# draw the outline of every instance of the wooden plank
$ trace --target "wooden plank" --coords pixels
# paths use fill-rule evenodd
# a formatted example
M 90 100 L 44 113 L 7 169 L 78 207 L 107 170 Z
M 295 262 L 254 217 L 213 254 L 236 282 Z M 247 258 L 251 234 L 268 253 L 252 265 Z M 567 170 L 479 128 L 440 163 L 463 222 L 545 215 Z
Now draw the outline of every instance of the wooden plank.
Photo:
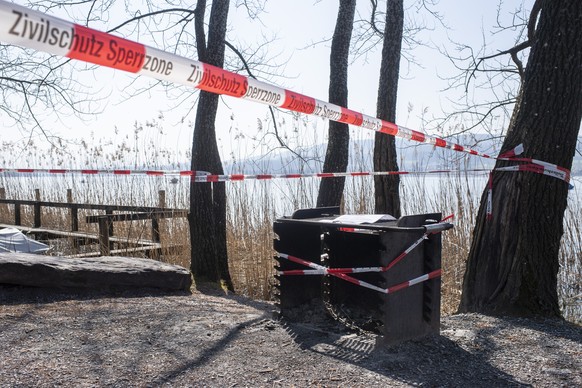
M 117 214 L 95 215 L 85 216 L 86 223 L 98 223 L 100 219 L 105 218 L 113 222 L 156 219 L 165 218 L 183 217 L 187 217 L 187 210 L 162 210 L 164 211 L 147 212 L 131 213 Z
M 33 206 L 38 203 L 43 207 L 69 208 L 73 205 L 80 209 L 97 210 L 127 211 L 134 212 L 144 212 L 163 211 L 170 210 L 187 212 L 187 209 L 170 209 L 157 207 L 135 206 L 106 205 L 96 204 L 71 203 L 63 202 L 37 201 L 31 200 L 0 199 L 0 203 L 9 204 L 13 204 Z
M 34 234 L 46 234 L 55 236 L 66 237 L 74 237 L 81 238 L 98 241 L 99 239 L 99 235 L 94 233 L 84 232 L 72 232 L 48 229 L 46 228 L 38 228 L 15 225 L 5 224 L 0 224 L 0 227 L 9 228 L 15 228 L 24 232 Z M 133 244 L 138 245 L 151 246 L 156 244 L 154 241 L 145 239 L 135 240 L 129 240 L 125 238 L 110 236 L 108 240 L 118 243 L 125 243 L 129 245 Z
M 162 248 L 161 244 L 157 244 L 151 245 L 129 248 L 123 249 L 115 249 L 110 251 L 110 256 L 121 255 L 132 253 L 145 252 L 152 250 L 161 250 Z M 71 255 L 64 256 L 62 257 L 68 258 L 72 258 L 95 257 L 99 257 L 104 256 L 99 252 L 87 252 L 87 253 Z

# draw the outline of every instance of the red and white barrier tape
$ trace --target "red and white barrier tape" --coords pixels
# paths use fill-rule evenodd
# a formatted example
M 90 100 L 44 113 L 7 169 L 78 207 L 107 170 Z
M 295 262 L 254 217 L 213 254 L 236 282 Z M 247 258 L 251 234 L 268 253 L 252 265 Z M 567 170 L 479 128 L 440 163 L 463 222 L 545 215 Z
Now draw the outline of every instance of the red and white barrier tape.
M 571 178 L 571 174 L 570 170 L 552 163 L 545 162 L 537 159 L 531 158 L 517 157 L 524 152 L 524 147 L 522 143 L 513 149 L 503 154 L 500 155 L 495 159 L 516 162 L 524 162 L 529 164 L 495 168 L 496 171 L 528 171 L 553 177 L 569 183 Z
M 196 182 L 218 182 L 254 180 L 290 179 L 348 177 L 394 175 L 416 175 L 462 173 L 489 173 L 493 171 L 527 171 L 545 175 L 560 179 L 566 182 L 570 182 L 570 171 L 550 164 L 545 166 L 532 164 L 496 168 L 495 170 L 483 169 L 445 170 L 411 171 L 386 171 L 376 172 L 372 171 L 356 172 L 304 173 L 280 174 L 231 174 L 219 175 L 204 171 L 178 170 L 142 170 L 120 169 L 53 169 L 31 168 L 0 168 L 0 173 L 37 174 L 53 174 L 57 175 L 70 174 L 93 175 L 131 175 L 189 177 Z
M 391 268 L 399 262 L 426 238 L 427 234 L 425 234 L 386 266 L 374 267 L 343 268 L 313 267 L 307 263 L 311 263 L 291 255 L 283 254 L 279 254 L 279 256 L 293 262 L 314 268 L 310 270 L 293 270 L 279 271 L 278 275 L 319 275 L 357 273 L 380 272 L 385 272 Z
M 461 170 L 432 170 L 430 171 L 394 171 L 372 172 L 340 172 L 318 173 L 278 174 L 260 174 L 250 175 L 242 174 L 220 175 L 216 175 L 198 176 L 193 179 L 197 182 L 220 182 L 231 181 L 254 180 L 287 179 L 312 178 L 354 177 L 363 176 L 403 175 L 418 175 L 431 174 L 450 173 L 461 172 Z M 462 170 L 462 172 L 486 172 L 490 170 L 476 169 L 474 170 Z
M 438 269 L 418 277 L 387 288 L 382 288 L 347 275 L 346 273 L 340 272 L 329 272 L 330 269 L 312 262 L 306 261 L 296 257 L 278 252 L 278 256 L 309 267 L 322 272 L 321 274 L 328 274 L 354 284 L 386 294 L 392 293 L 434 278 L 440 277 L 442 272 L 441 269 Z M 278 274 L 286 275 L 288 271 L 282 271 Z
M 539 161 L 536 162 L 536 164 L 532 163 L 528 164 L 517 165 L 513 166 L 501 167 L 496 168 L 495 171 L 523 171 L 532 172 L 560 179 L 568 183 L 570 182 L 570 171 L 562 167 L 561 167 L 547 163 L 543 164 Z M 535 159 L 531 159 L 532 161 Z
M 63 20 L 19 5 L 0 0 L 0 41 L 18 45 L 65 57 L 189 86 L 214 93 L 236 97 L 348 124 L 415 141 L 487 158 L 493 158 L 488 155 L 414 130 L 323 101 L 241 75 L 204 63 L 192 60 L 159 50 L 148 46 Z
M 536 159 L 519 157 L 524 151 L 523 143 L 513 149 L 503 154 L 499 155 L 496 159 L 500 160 L 516 162 L 523 162 L 528 164 L 521 164 L 512 166 L 498 167 L 491 171 L 488 182 L 487 189 L 486 218 L 490 222 L 493 218 L 493 171 L 510 172 L 531 172 L 555 178 L 562 180 L 568 184 L 570 188 L 574 187 L 570 184 L 571 176 L 571 171 L 563 167 Z
M 561 167 L 556 164 L 545 162 L 541 160 L 530 158 L 525 158 L 517 157 L 524 152 L 523 144 L 521 144 L 509 151 L 500 155 L 495 159 L 500 160 L 505 160 L 511 162 L 520 162 L 529 163 L 513 166 L 496 168 L 495 171 L 527 171 L 545 175 L 560 179 L 570 184 L 571 173 L 567 168 Z
M 210 172 L 200 171 L 193 171 L 187 170 L 183 171 L 175 170 L 139 170 L 117 169 L 40 169 L 18 168 L 0 168 L 0 173 L 11 173 L 34 174 L 59 174 L 57 175 L 68 174 L 95 175 L 135 175 L 158 176 L 176 176 L 199 177 L 204 177 L 210 175 Z
M 438 269 L 426 274 L 425 274 L 413 279 L 398 284 L 387 288 L 382 288 L 361 280 L 351 277 L 347 275 L 343 274 L 333 275 L 354 284 L 386 294 L 392 293 L 435 278 L 440 277 L 442 273 L 442 269 Z
M 426 231 L 420 238 L 415 241 L 386 266 L 372 267 L 342 268 L 331 268 L 323 267 L 313 263 L 288 254 L 279 253 L 278 256 L 293 262 L 310 267 L 313 270 L 293 270 L 279 271 L 278 275 L 319 275 L 355 273 L 381 272 L 385 272 L 392 268 L 408 255 L 413 250 L 423 242 L 429 235 L 439 233 L 453 226 L 445 222 L 446 221 L 454 217 L 454 215 L 452 214 L 443 219 L 439 223 L 431 224 L 425 226 Z M 342 229 L 352 229 L 350 228 L 339 228 Z
M 18 168 L 0 168 L 0 173 L 41 174 L 55 174 L 59 175 L 66 174 L 99 175 L 135 175 L 158 176 L 176 176 L 191 177 L 196 182 L 218 182 L 252 180 L 289 179 L 312 178 L 352 177 L 363 176 L 390 175 L 415 175 L 468 172 L 485 173 L 491 171 L 486 169 L 462 170 L 440 170 L 418 171 L 396 171 L 374 172 L 342 172 L 320 173 L 275 174 L 239 174 L 217 175 L 204 171 L 176 170 L 137 170 L 115 169 L 42 169 Z

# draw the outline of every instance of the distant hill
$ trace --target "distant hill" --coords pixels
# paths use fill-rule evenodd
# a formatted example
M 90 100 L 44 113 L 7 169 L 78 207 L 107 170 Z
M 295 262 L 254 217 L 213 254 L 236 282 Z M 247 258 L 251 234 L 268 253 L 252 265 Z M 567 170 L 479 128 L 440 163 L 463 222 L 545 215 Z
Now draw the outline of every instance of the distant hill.
M 445 169 L 452 170 L 488 169 L 493 167 L 494 160 L 452 151 L 448 149 L 438 148 L 428 144 L 410 142 L 403 139 L 397 139 L 399 165 L 400 171 L 421 171 Z M 303 157 L 304 161 L 288 150 L 275 152 L 269 155 L 249 158 L 235 163 L 225 163 L 225 173 L 244 173 L 248 174 L 267 173 L 279 174 L 284 173 L 312 173 L 322 171 L 326 148 L 326 144 L 318 144 L 311 147 L 294 151 Z M 368 140 L 350 142 L 350 159 L 348 171 L 372 171 L 373 140 Z M 490 139 L 485 135 L 464 135 L 450 141 L 493 156 L 499 154 L 499 141 Z M 577 153 L 574 160 L 572 171 L 574 175 L 582 175 L 582 156 Z M 579 137 L 579 145 L 582 144 L 582 137 Z

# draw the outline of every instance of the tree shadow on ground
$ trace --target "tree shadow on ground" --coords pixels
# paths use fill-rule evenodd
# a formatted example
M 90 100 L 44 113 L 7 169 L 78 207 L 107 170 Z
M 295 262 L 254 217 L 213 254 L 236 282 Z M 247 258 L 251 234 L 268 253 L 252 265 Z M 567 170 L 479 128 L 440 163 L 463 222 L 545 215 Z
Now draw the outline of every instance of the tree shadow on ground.
M 253 307 L 271 314 L 274 318 L 275 314 L 275 307 L 273 303 L 265 301 L 252 299 L 234 292 L 226 290 L 216 283 L 208 282 L 194 284 L 195 286 L 196 292 L 209 296 L 225 298 L 247 306 Z
M 230 344 L 238 337 L 239 337 L 244 329 L 266 319 L 262 316 L 239 323 L 231 329 L 210 347 L 204 350 L 201 354 L 194 358 L 185 360 L 178 366 L 172 370 L 166 371 L 157 378 L 151 381 L 147 386 L 160 386 L 166 384 L 171 384 L 180 378 L 180 377 L 200 368 L 212 361 L 216 356 L 223 352 L 226 347 Z
M 582 326 L 572 323 L 560 318 L 524 318 L 504 317 L 503 320 L 508 323 L 514 326 L 550 334 L 554 337 L 560 337 L 577 343 L 582 345 Z
M 285 328 L 297 344 L 304 350 L 314 352 L 346 362 L 350 363 L 407 384 L 437 386 L 469 386 L 476 387 L 509 386 L 522 387 L 531 386 L 516 380 L 510 375 L 493 366 L 489 361 L 487 344 L 482 344 L 482 349 L 478 348 L 469 352 L 450 339 L 439 335 L 428 336 L 422 339 L 409 341 L 396 345 L 388 346 L 382 344 L 381 336 L 354 334 L 334 334 L 319 327 L 315 328 L 307 324 L 292 322 L 285 322 Z
M 252 300 L 235 294 L 221 294 L 211 290 L 205 293 L 222 297 L 255 308 L 247 311 L 253 316 L 240 316 L 234 325 L 222 324 L 223 330 L 210 340 L 200 341 L 201 337 L 205 338 L 207 332 L 216 329 L 204 327 L 197 319 L 216 320 L 215 312 L 224 312 L 225 306 L 219 299 L 202 299 L 204 303 L 199 305 L 182 302 L 183 298 L 172 298 L 174 310 L 160 309 L 143 310 L 137 302 L 131 310 L 123 310 L 124 316 L 119 316 L 115 305 L 89 312 L 81 319 L 80 334 L 104 330 L 113 321 L 120 325 L 138 326 L 131 343 L 138 356 L 127 365 L 128 372 L 119 376 L 111 371 L 110 380 L 132 377 L 130 371 L 136 371 L 149 363 L 151 354 L 164 354 L 174 359 L 174 364 L 159 373 L 151 382 L 152 386 L 177 383 L 199 373 L 199 369 L 210 368 L 209 363 L 221 357 L 242 356 L 233 350 L 244 336 L 262 340 L 268 331 L 280 325 L 287 331 L 271 338 L 280 341 L 290 339 L 303 351 L 317 355 L 313 360 L 321 360 L 320 356 L 351 364 L 403 383 L 413 385 L 446 386 L 529 386 L 494 365 L 493 361 L 505 347 L 497 341 L 515 327 L 526 328 L 540 333 L 540 337 L 531 340 L 552 342 L 552 338 L 561 337 L 576 343 L 582 343 L 582 329 L 560 320 L 537 320 L 513 318 L 489 319 L 487 325 L 479 324 L 483 316 L 448 317 L 447 326 L 456 331 L 455 319 L 465 320 L 464 329 L 472 338 L 460 340 L 439 336 L 428 337 L 388 347 L 383 345 L 378 336 L 353 334 L 336 322 L 313 316 L 310 322 L 272 321 L 274 304 Z M 32 304 L 40 306 L 60 300 L 109 298 L 113 294 L 99 291 L 78 294 L 65 290 L 56 290 L 0 286 L 0 305 Z M 94 374 L 102 376 L 104 363 L 115 349 L 104 347 L 101 354 L 95 351 L 98 347 L 89 337 L 76 345 L 78 349 L 90 348 L 94 365 Z M 196 293 L 141 290 L 129 290 L 113 295 L 127 298 L 146 296 L 186 296 L 185 302 L 196 298 Z M 165 330 L 176 326 L 183 340 L 176 343 L 176 338 Z M 40 325 L 49 316 L 38 315 L 32 323 Z M 148 324 L 131 322 L 140 313 Z M 12 319 L 6 319 L 6 327 L 15 327 Z M 127 338 L 123 337 L 122 348 L 128 348 Z M 302 309 L 302 315 L 307 317 L 307 312 Z M 35 309 L 29 309 L 28 314 L 32 314 Z M 273 352 L 278 356 L 284 353 Z

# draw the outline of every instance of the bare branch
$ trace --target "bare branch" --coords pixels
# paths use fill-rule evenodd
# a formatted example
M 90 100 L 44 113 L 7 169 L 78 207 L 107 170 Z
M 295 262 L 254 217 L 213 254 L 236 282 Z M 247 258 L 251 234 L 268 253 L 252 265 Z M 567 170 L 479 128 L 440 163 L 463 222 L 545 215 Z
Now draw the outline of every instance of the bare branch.
M 383 35 L 383 31 L 380 30 L 376 25 L 375 19 L 377 11 L 377 0 L 370 0 L 371 2 L 372 7 L 370 24 L 372 28 L 375 32 L 381 36 Z
M 252 20 L 258 19 L 260 14 L 264 12 L 265 8 L 266 0 L 237 0 L 236 7 L 243 6 L 247 11 L 248 16 Z
M 274 108 L 272 106 L 268 106 L 273 121 L 274 131 L 274 135 L 279 143 L 281 147 L 287 150 L 302 160 L 302 161 L 307 162 L 301 155 L 294 150 L 289 147 L 280 137 L 274 112 Z M 244 67 L 249 76 L 254 79 L 258 79 L 253 73 L 244 56 L 236 47 L 229 42 L 225 40 L 225 45 L 231 49 L 239 58 L 243 64 Z
M 173 8 L 154 11 L 143 14 L 136 14 L 135 16 L 128 19 L 122 23 L 106 31 L 109 32 L 113 32 L 118 30 L 127 25 L 143 19 L 152 17 L 158 15 L 162 14 L 175 13 L 185 13 L 189 15 L 194 14 L 195 16 L 198 11 L 198 6 L 193 12 L 191 9 L 179 8 Z M 202 11 L 202 20 L 204 17 L 204 8 Z
M 468 78 L 469 80 L 475 77 L 475 72 L 478 72 L 479 67 L 484 61 L 498 57 L 509 54 L 516 65 L 517 66 L 519 75 L 523 80 L 523 67 L 522 62 L 518 59 L 517 54 L 521 51 L 531 46 L 531 42 L 528 40 L 509 49 L 501 51 L 495 54 L 490 55 L 479 58 L 472 71 Z

